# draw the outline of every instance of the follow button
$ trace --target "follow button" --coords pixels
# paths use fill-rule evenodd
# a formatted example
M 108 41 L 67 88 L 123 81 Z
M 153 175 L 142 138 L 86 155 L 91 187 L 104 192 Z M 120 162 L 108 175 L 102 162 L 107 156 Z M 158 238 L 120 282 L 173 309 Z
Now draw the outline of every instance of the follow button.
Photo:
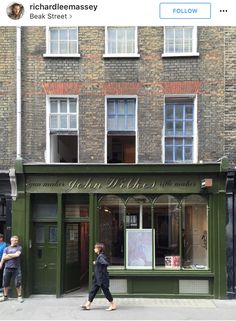
M 167 3 L 163 2 L 159 4 L 159 15 L 160 19 L 211 19 L 211 3 L 201 2 L 203 3 L 189 2 L 169 2 Z

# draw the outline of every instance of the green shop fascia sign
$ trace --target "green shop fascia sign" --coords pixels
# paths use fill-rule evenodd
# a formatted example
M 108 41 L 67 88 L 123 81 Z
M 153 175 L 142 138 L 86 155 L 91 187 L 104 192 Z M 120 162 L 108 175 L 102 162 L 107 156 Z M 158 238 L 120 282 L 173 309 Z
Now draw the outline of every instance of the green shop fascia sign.
M 201 177 L 193 175 L 158 175 L 118 174 L 95 174 L 87 175 L 89 174 L 61 175 L 39 175 L 30 175 L 26 177 L 26 192 L 31 193 L 171 193 L 199 193 L 201 190 Z

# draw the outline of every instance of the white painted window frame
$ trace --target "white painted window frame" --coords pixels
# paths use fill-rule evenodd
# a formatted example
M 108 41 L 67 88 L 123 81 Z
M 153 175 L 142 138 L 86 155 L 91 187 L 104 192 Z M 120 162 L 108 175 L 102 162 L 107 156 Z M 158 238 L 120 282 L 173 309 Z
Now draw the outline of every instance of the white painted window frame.
M 138 27 L 136 26 L 134 26 L 135 30 L 135 52 L 133 53 L 109 53 L 108 50 L 108 28 L 112 27 L 113 28 L 121 28 L 121 26 L 106 26 L 105 29 L 105 54 L 102 56 L 105 58 L 139 58 L 140 56 L 140 54 L 138 54 Z M 127 27 L 128 29 L 128 26 Z
M 191 26 L 193 27 L 192 42 L 192 48 L 193 48 L 192 52 L 174 53 L 165 52 L 166 34 L 166 27 L 164 27 L 164 38 L 163 51 L 162 57 L 184 57 L 199 56 L 199 52 L 197 52 L 197 26 Z M 176 26 L 172 26 L 174 29 L 174 27 L 178 27 Z M 186 26 L 180 26 L 184 28 Z M 171 26 L 167 26 L 170 27 L 172 27 Z
M 57 57 L 74 58 L 79 58 L 80 56 L 78 49 L 79 45 L 79 30 L 77 26 L 63 27 L 58 27 L 56 26 L 52 27 L 46 26 L 46 53 L 42 55 L 44 56 L 42 57 Z M 73 54 L 52 54 L 50 51 L 50 28 L 54 28 L 61 29 L 61 28 L 66 29 L 76 28 L 77 30 L 77 53 Z
M 197 163 L 198 161 L 198 140 L 197 113 L 197 103 L 198 99 L 197 95 L 193 94 L 181 94 L 177 95 L 165 95 L 164 98 L 163 107 L 164 105 L 163 114 L 163 121 L 162 140 L 162 162 L 165 163 L 165 109 L 166 99 L 171 98 L 182 98 L 184 99 L 193 98 L 194 102 L 193 122 L 193 157 L 192 162 L 187 162 L 183 161 L 181 162 L 177 162 L 178 164 L 182 164 Z M 176 163 L 171 163 L 171 164 L 175 164 Z
M 127 99 L 132 98 L 136 100 L 135 109 L 136 114 L 135 115 L 135 164 L 139 163 L 138 162 L 138 141 L 139 143 L 138 136 L 138 96 L 136 95 L 106 95 L 105 98 L 105 130 L 104 149 L 105 153 L 104 154 L 104 163 L 107 164 L 108 164 L 107 159 L 107 138 L 108 134 L 107 121 L 108 113 L 107 111 L 108 107 L 107 100 L 110 99 Z
M 67 130 L 69 129 L 64 130 L 66 133 L 67 132 L 71 131 L 72 132 L 77 132 L 77 137 L 78 137 L 77 141 L 78 145 L 77 154 L 78 164 L 79 162 L 79 96 L 77 95 L 47 95 L 46 98 L 46 142 L 45 159 L 46 163 L 51 163 L 50 156 L 51 145 L 50 140 L 50 133 L 52 132 L 56 134 L 58 132 L 57 131 L 61 133 L 63 130 L 56 130 L 51 131 L 50 128 L 50 99 L 53 98 L 62 99 L 60 98 L 65 98 L 70 99 L 68 98 L 73 98 L 77 100 L 77 128 L 75 129 Z

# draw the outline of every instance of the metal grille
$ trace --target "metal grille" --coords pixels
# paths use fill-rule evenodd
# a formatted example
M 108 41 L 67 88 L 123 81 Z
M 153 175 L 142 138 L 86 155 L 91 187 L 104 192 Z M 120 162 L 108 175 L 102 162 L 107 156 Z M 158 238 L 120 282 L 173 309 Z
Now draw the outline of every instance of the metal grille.
M 179 280 L 179 293 L 184 294 L 191 294 L 189 293 L 196 294 L 209 294 L 209 281 L 207 280 Z
M 110 282 L 110 289 L 112 293 L 127 293 L 127 280 L 125 279 L 111 279 Z

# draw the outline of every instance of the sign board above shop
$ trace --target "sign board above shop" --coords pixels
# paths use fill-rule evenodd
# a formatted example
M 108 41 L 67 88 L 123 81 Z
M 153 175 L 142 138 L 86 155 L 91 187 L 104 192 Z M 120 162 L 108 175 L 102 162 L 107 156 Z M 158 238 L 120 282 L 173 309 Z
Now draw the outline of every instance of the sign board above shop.
M 201 181 L 202 177 L 199 175 L 167 175 L 121 174 L 95 174 L 87 175 L 89 174 L 67 175 L 36 175 L 27 175 L 26 180 L 26 192 L 31 193 L 137 193 L 170 193 L 168 192 L 177 193 L 199 193 L 201 190 Z

